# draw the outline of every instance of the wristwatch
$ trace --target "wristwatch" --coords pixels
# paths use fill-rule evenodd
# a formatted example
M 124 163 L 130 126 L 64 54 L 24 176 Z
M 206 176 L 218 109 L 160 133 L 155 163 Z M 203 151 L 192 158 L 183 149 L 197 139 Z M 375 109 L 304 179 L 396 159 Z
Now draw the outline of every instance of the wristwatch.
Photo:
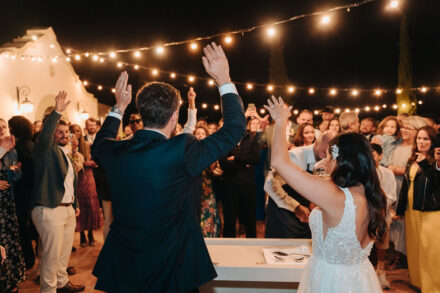
M 110 111 L 118 114 L 122 116 L 123 116 L 124 112 L 119 109 L 115 104 L 111 109 Z

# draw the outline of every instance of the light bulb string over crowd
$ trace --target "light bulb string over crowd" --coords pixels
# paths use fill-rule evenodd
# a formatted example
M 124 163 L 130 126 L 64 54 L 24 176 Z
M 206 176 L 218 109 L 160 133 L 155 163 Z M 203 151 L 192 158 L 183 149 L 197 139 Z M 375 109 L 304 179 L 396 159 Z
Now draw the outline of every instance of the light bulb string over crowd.
M 381 105 L 377 104 L 371 106 L 367 105 L 362 107 L 355 107 L 353 108 L 337 106 L 338 105 L 332 105 L 335 109 L 335 113 L 339 114 L 343 112 L 354 112 L 358 113 L 362 112 L 371 113 L 377 112 L 385 110 L 397 111 L 398 107 L 406 108 L 412 106 L 417 106 L 415 101 L 408 104 L 404 103 L 399 105 L 395 104 L 381 103 Z M 98 91 L 107 90 L 111 91 L 113 93 L 117 92 L 115 88 L 109 86 L 105 86 L 101 84 L 84 80 L 82 82 L 85 87 L 89 87 L 94 86 Z M 219 104 L 212 104 L 204 102 L 199 103 L 201 109 L 205 110 L 212 109 L 216 111 L 220 110 Z M 294 108 L 291 112 L 295 115 L 298 115 L 303 109 L 298 109 Z M 262 106 L 259 110 L 260 115 L 264 115 L 268 113 Z M 312 111 L 314 115 L 318 115 L 322 112 L 316 109 Z M 417 103 L 419 106 L 423 105 L 423 100 L 419 99 Z M 186 83 L 181 85 L 188 86 Z M 180 104 L 183 104 L 182 100 Z

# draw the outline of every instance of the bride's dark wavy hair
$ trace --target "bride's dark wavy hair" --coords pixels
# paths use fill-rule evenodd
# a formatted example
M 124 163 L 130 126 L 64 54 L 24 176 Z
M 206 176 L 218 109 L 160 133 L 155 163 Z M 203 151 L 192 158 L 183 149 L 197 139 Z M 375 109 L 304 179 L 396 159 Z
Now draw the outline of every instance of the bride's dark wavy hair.
M 375 238 L 381 241 L 382 237 L 386 230 L 385 214 L 386 206 L 386 198 L 381 186 L 378 178 L 370 144 L 364 136 L 356 133 L 347 133 L 334 137 L 329 144 L 329 151 L 331 155 L 335 144 L 338 149 L 338 155 L 336 159 L 337 164 L 331 175 L 333 182 L 340 187 L 349 187 L 361 184 L 364 186 L 365 195 L 368 205 L 369 216 L 368 233 L 370 237 Z

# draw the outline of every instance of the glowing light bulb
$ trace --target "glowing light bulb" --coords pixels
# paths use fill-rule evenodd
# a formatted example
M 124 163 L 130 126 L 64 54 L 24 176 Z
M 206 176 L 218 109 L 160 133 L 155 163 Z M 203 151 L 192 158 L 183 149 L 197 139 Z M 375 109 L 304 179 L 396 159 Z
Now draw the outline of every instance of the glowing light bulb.
M 249 90 L 253 89 L 253 85 L 249 83 L 246 85 L 247 90 L 248 89 Z
M 315 89 L 314 88 L 310 88 L 308 91 L 309 94 L 314 94 L 315 93 Z
M 370 107 L 368 106 L 366 106 L 365 109 L 365 111 L 369 112 L 370 111 Z
M 115 52 L 111 52 L 110 54 L 110 58 L 112 58 L 112 59 L 116 57 L 116 53 Z
M 358 90 L 354 89 L 351 94 L 354 96 L 358 96 L 359 93 Z
M 71 49 L 67 49 L 66 52 L 67 54 L 71 54 Z
M 152 72 L 153 75 L 155 76 L 159 75 L 157 74 L 159 73 L 157 69 L 154 69 Z
M 195 43 L 191 43 L 190 46 L 190 47 L 192 50 L 196 50 L 198 47 L 199 46 Z
M 417 103 L 413 102 L 412 101 L 411 106 L 416 106 L 416 104 Z
M 290 86 L 289 88 L 288 86 L 288 91 L 289 93 L 293 93 L 295 90 L 296 89 L 292 86 Z
M 360 111 L 359 107 L 358 109 L 357 107 L 355 110 L 355 113 L 359 113 Z
M 75 60 L 79 61 L 81 59 L 80 55 L 76 54 L 75 56 Z
M 347 107 L 345 110 L 346 113 L 349 113 L 350 111 L 349 107 L 348 109 Z
M 190 81 L 191 83 L 195 81 L 195 78 L 193 76 L 189 76 L 188 79 L 189 83 Z
M 376 105 L 374 108 L 375 111 L 379 111 L 380 109 L 380 107 Z
M 341 109 L 337 108 L 336 110 L 335 108 L 335 113 L 339 114 L 341 111 Z
M 402 108 L 406 108 L 407 106 L 407 104 L 403 103 L 402 106 Z
M 113 93 L 117 92 L 116 91 L 115 87 L 114 89 L 113 87 L 111 91 L 113 92 L 111 93 Z
M 66 61 L 69 62 L 71 61 L 70 57 L 66 57 Z
M 232 37 L 228 36 L 226 38 L 225 36 L 225 40 L 224 38 L 225 43 L 229 44 L 232 43 Z
M 86 86 L 88 85 L 88 81 L 83 81 L 83 85 Z
M 214 80 L 211 79 L 208 81 L 208 85 L 213 86 L 215 84 Z
M 267 86 L 267 90 L 269 91 L 273 91 L 274 87 L 272 85 L 268 85 L 270 86 Z
M 12 55 L 11 58 L 12 60 L 16 60 L 16 56 L 14 55 Z
M 120 62 L 118 62 L 117 65 L 118 68 L 120 68 L 124 65 Z
M 214 108 L 215 110 L 219 110 L 220 109 L 219 105 L 215 105 Z
M 99 59 L 100 63 L 104 63 L 105 59 L 104 61 L 104 58 L 100 58 L 100 61 Z
M 97 55 L 93 55 L 92 59 L 94 60 L 92 61 L 98 61 L 99 60 L 99 56 Z
M 380 96 L 382 93 L 383 92 L 379 89 L 377 89 L 376 91 L 375 89 L 375 94 L 376 96 Z
M 53 57 L 52 60 L 53 63 L 57 63 L 57 57 Z
M 102 90 L 103 89 L 102 85 L 98 85 L 97 89 L 98 87 L 98 90 Z
M 207 104 L 205 103 L 203 103 L 202 106 L 203 109 L 206 109 L 207 108 Z
M 44 60 L 40 57 L 37 58 L 38 62 L 42 62 Z
M 386 106 L 388 105 L 384 104 L 383 103 L 382 108 L 386 109 L 388 107 Z
M 266 112 L 266 111 L 263 107 L 261 110 L 260 108 L 260 113 L 263 114 L 267 113 Z
M 139 51 L 135 51 L 134 56 L 138 58 L 142 55 L 141 54 Z
M 175 73 L 171 73 L 170 76 L 172 79 L 176 78 L 176 74 Z
M 399 5 L 399 1 L 395 0 L 394 0 L 390 2 L 390 7 L 393 8 L 397 8 Z
M 299 111 L 299 110 L 296 109 L 293 111 L 294 115 L 298 115 Z
M 426 93 L 428 89 L 426 87 L 422 87 L 421 90 L 422 93 Z
M 321 22 L 321 23 L 325 25 L 329 23 L 330 23 L 330 16 L 326 15 L 322 17 Z
M 90 53 L 86 52 L 85 54 L 85 58 L 86 56 L 88 58 L 90 55 Z
M 319 111 L 318 110 L 314 110 L 314 114 L 317 115 L 319 114 Z
M 135 70 L 138 70 L 139 69 L 139 65 L 136 64 L 134 67 Z
M 274 28 L 270 28 L 267 30 L 267 34 L 270 36 L 274 36 L 276 34 L 276 30 Z
M 35 42 L 37 40 L 37 36 L 33 35 L 32 38 Z
M 401 94 L 402 93 L 402 89 L 398 88 L 397 90 L 396 88 L 396 94 Z
M 336 89 L 331 89 L 329 93 L 331 94 L 329 95 L 335 96 L 337 93 Z
M 397 109 L 398 107 L 395 103 L 392 107 L 393 109 Z
M 422 105 L 423 103 L 422 99 L 421 101 L 420 99 L 418 102 L 419 105 Z
M 164 53 L 164 48 L 162 47 L 157 47 L 156 49 L 156 53 L 160 55 Z

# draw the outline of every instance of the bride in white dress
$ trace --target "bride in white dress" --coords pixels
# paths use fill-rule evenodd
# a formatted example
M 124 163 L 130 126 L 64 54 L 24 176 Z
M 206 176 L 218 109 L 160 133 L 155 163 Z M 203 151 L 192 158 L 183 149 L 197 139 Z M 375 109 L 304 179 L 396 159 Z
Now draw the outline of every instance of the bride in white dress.
M 386 201 L 378 179 L 369 143 L 362 135 L 354 133 L 342 134 L 330 141 L 326 162 L 332 181 L 308 174 L 291 162 L 289 158 L 285 132 L 289 113 L 291 108 L 284 104 L 281 98 L 272 97 L 266 106 L 275 122 L 274 136 L 272 143 L 271 165 L 285 180 L 289 185 L 306 198 L 317 205 L 310 215 L 309 220 L 312 236 L 313 253 L 302 279 L 298 292 L 322 292 L 331 293 L 354 292 L 383 292 L 380 283 L 373 267 L 368 258 L 375 239 L 380 240 L 386 229 L 385 216 Z

